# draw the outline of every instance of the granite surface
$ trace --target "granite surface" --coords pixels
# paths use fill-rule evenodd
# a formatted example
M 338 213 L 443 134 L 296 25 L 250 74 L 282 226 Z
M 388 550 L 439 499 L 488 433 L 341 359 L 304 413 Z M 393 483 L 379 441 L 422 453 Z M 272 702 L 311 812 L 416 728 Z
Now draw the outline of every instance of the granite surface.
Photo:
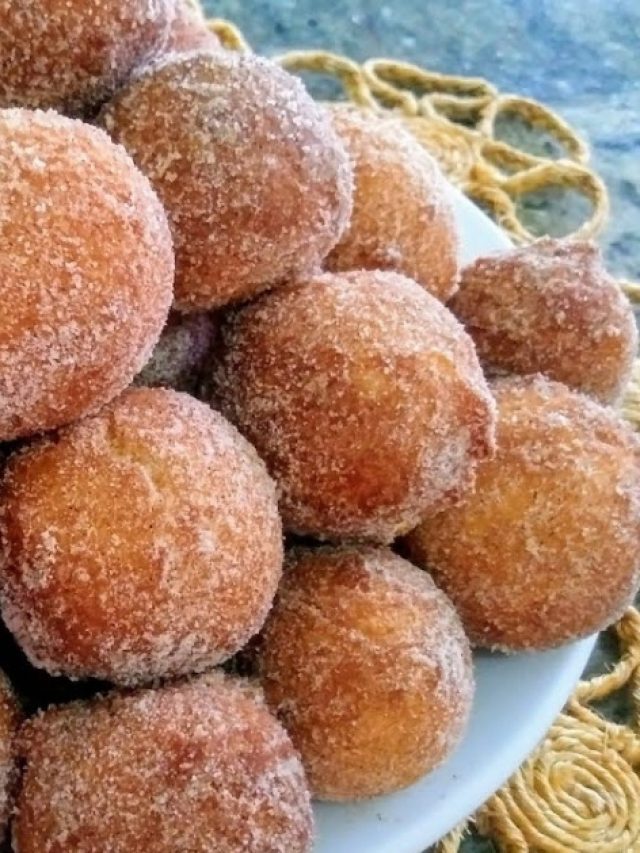
M 486 77 L 502 90 L 532 97 L 551 105 L 591 143 L 594 165 L 609 186 L 612 208 L 610 223 L 600 239 L 611 271 L 619 276 L 640 281 L 640 0 L 458 0 L 400 0 L 379 4 L 364 0 L 220 0 L 205 3 L 208 12 L 237 22 L 256 51 L 269 55 L 293 48 L 325 48 L 360 59 L 379 55 L 409 60 L 438 71 Z M 587 672 L 600 672 L 615 655 L 615 643 L 604 636 Z M 626 698 L 618 695 L 601 709 L 613 719 L 624 719 Z M 495 849 L 490 841 L 475 838 L 464 844 L 465 853 L 488 853 Z

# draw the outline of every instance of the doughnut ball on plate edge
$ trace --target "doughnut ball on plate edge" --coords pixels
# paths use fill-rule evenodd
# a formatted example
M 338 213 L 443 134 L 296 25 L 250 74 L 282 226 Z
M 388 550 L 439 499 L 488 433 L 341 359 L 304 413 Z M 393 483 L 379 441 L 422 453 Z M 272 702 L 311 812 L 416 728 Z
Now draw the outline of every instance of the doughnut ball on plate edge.
M 233 655 L 259 630 L 271 605 L 282 569 L 282 534 L 274 487 L 255 451 L 221 415 L 187 395 L 168 390 L 139 388 L 129 390 L 97 415 L 31 445 L 8 462 L 2 487 L 0 597 L 3 618 L 32 663 L 53 674 L 133 684 L 205 670 Z
M 100 121 L 116 141 L 121 142 L 153 184 L 165 206 L 172 226 L 176 253 L 176 307 L 183 311 L 208 310 L 251 297 L 260 291 L 317 268 L 342 234 L 351 213 L 352 173 L 347 156 L 325 112 L 310 98 L 302 83 L 271 62 L 260 57 L 221 51 L 168 56 L 139 73 L 102 111 Z
M 0 107 L 52 108 L 75 115 L 90 110 L 110 96 L 127 78 L 136 66 L 152 58 L 165 46 L 175 14 L 175 0 L 47 0 L 20 0 L 20 2 L 3 2 L 0 6 Z
M 590 395 L 604 403 L 614 403 L 620 398 L 629 379 L 638 347 L 638 335 L 632 307 L 619 285 L 604 269 L 600 252 L 594 244 L 582 241 L 543 238 L 530 245 L 497 255 L 480 258 L 463 269 L 460 287 L 449 306 L 465 326 L 476 344 L 480 358 L 487 370 L 496 373 L 530 374 L 539 372 Z
M 330 800 L 354 800 L 394 791 L 409 785 L 444 761 L 458 744 L 467 724 L 474 690 L 470 646 L 453 606 L 428 575 L 385 548 L 366 546 L 321 547 L 316 549 L 295 547 L 287 555 L 284 577 L 273 608 L 257 644 L 257 668 L 268 704 L 278 715 L 301 754 L 314 797 Z
M 0 441 L 7 441 L 58 427 L 98 410 L 124 389 L 148 359 L 164 325 L 172 299 L 174 260 L 170 231 L 163 208 L 150 185 L 121 147 L 114 145 L 102 130 L 52 112 L 13 109 L 0 111 L 0 269 L 5 309 L 0 318 Z
M 497 380 L 494 387 L 498 407 L 497 450 L 495 457 L 478 465 L 474 490 L 466 493 L 458 504 L 424 520 L 402 543 L 406 554 L 418 565 L 427 569 L 455 604 L 473 644 L 508 651 L 546 649 L 600 630 L 616 620 L 632 601 L 640 581 L 640 442 L 634 431 L 616 413 L 585 396 L 540 376 Z
M 348 229 L 327 259 L 326 268 L 335 272 L 359 269 L 386 269 L 398 272 L 414 279 L 440 300 L 446 301 L 457 287 L 458 267 L 458 240 L 448 185 L 436 162 L 403 125 L 400 120 L 385 118 L 346 105 L 334 105 L 328 110 L 334 127 L 349 153 L 354 169 L 354 208 Z
M 46 710 L 26 723 L 20 741 L 24 770 L 12 829 L 14 848 L 24 853 L 58 853 L 63 850 L 160 853 L 191 851 L 306 853 L 311 850 L 313 825 L 309 794 L 300 760 L 284 730 L 265 708 L 256 691 L 218 672 L 152 690 L 141 690 Z
M 471 484 L 476 463 L 492 451 L 494 438 L 494 403 L 479 366 L 472 341 L 450 312 L 415 282 L 392 272 L 363 271 L 340 274 L 317 274 L 270 293 L 226 316 L 214 376 L 214 402 L 255 446 L 279 486 L 281 512 L 288 532 L 324 539 L 361 539 L 385 543 L 412 529 L 426 515 L 451 503 Z

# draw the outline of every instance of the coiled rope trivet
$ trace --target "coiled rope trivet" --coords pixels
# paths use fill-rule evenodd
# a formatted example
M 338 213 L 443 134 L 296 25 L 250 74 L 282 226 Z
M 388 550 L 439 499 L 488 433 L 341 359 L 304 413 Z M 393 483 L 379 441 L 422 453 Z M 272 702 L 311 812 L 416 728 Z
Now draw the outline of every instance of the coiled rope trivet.
M 587 198 L 593 211 L 572 236 L 593 237 L 601 230 L 608 212 L 608 196 L 603 182 L 588 166 L 589 148 L 558 115 L 535 101 L 512 95 L 504 95 L 484 79 L 442 75 L 409 64 L 385 59 L 372 59 L 362 64 L 325 51 L 289 52 L 276 59 L 290 71 L 309 71 L 332 76 L 340 82 L 347 97 L 362 108 L 398 114 L 420 142 L 437 158 L 450 179 L 488 211 L 516 242 L 529 242 L 536 238 L 520 220 L 516 202 L 522 195 L 551 187 L 571 189 Z M 509 781 L 480 808 L 470 821 L 504 853 L 640 853 L 640 613 L 631 607 L 613 630 L 619 642 L 619 660 L 608 673 L 582 681 L 541 744 Z M 537 156 L 495 138 L 497 120 L 507 114 L 554 138 L 565 153 L 559 160 Z M 591 704 L 624 689 L 629 692 L 631 715 L 626 725 L 611 722 L 592 709 Z M 226 48 L 250 50 L 241 32 L 230 22 L 212 19 L 209 24 Z M 623 406 L 624 415 L 640 429 L 640 359 Z M 439 853 L 458 853 L 469 823 L 450 833 L 437 847 Z M 632 302 L 640 306 L 640 285 L 622 283 Z

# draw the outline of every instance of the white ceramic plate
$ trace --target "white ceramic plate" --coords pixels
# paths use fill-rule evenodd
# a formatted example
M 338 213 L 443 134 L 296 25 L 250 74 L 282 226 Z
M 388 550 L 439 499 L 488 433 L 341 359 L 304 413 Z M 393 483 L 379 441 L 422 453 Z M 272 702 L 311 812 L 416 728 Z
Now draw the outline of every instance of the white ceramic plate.
M 405 791 L 353 805 L 318 804 L 315 809 L 317 824 L 316 853 L 418 853 L 440 838 L 477 808 L 504 782 L 541 740 L 571 692 L 588 660 L 596 638 L 590 638 L 550 652 L 526 655 L 505 656 L 481 653 L 474 655 L 477 690 L 469 730 L 459 749 L 446 764 Z M 465 263 L 479 255 L 509 247 L 510 242 L 503 232 L 476 207 L 457 191 L 452 190 L 461 242 L 461 257 Z

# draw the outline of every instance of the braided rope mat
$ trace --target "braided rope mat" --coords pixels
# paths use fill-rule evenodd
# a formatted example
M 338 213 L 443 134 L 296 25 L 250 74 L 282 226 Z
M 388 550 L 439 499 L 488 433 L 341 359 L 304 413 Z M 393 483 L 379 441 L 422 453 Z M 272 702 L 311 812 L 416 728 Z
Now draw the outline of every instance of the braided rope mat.
M 277 59 L 287 70 L 327 74 L 339 81 L 347 98 L 363 108 L 400 115 L 411 132 L 438 160 L 451 181 L 484 207 L 518 244 L 536 239 L 519 217 L 518 201 L 524 194 L 553 187 L 575 190 L 590 202 L 591 211 L 572 236 L 593 237 L 602 229 L 608 213 L 608 195 L 602 180 L 588 167 L 589 149 L 563 119 L 536 101 L 502 93 L 484 79 L 444 75 L 402 62 L 374 58 L 362 64 L 322 50 L 287 53 Z M 640 613 L 632 607 L 613 629 L 619 645 L 618 661 L 609 672 L 581 682 L 541 744 L 509 781 L 480 808 L 470 821 L 504 853 L 632 853 L 640 849 Z M 565 153 L 558 160 L 535 155 L 496 138 L 497 121 L 506 115 L 518 118 L 532 129 L 551 136 Z M 590 706 L 622 689 L 627 691 L 632 704 L 627 726 L 608 721 Z M 216 18 L 208 23 L 226 48 L 244 51 L 251 50 L 240 31 L 231 23 Z M 624 415 L 640 429 L 640 359 L 622 407 Z M 439 853 L 458 853 L 469 823 L 454 830 L 436 846 Z M 621 283 L 632 301 L 640 306 L 640 285 Z

